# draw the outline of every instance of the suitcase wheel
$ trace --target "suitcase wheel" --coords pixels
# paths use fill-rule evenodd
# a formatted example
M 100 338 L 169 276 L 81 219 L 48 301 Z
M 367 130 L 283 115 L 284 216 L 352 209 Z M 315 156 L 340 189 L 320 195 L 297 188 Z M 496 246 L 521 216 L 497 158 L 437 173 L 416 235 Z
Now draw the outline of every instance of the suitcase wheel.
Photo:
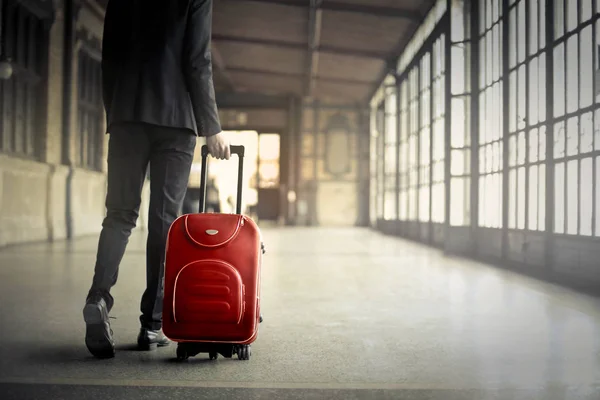
M 249 345 L 240 345 L 242 346 L 238 346 L 236 350 L 238 357 L 239 360 L 249 360 L 251 355 L 251 346 Z
M 184 346 L 178 345 L 176 352 L 178 362 L 179 361 L 183 361 L 188 359 L 189 357 L 189 355 Z
M 210 352 L 209 355 L 210 360 L 217 360 L 218 357 L 218 353 L 216 352 Z

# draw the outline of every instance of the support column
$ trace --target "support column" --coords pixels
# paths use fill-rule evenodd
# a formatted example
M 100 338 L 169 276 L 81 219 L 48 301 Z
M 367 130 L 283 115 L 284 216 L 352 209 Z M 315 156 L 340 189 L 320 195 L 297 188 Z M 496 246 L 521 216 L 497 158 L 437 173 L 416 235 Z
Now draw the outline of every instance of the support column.
M 545 216 L 545 265 L 548 272 L 552 272 L 554 265 L 553 251 L 554 243 L 554 222 L 555 204 L 554 197 L 555 189 L 554 184 L 555 180 L 554 167 L 554 106 L 554 69 L 553 58 L 555 30 L 554 27 L 554 0 L 540 0 L 545 1 L 546 15 L 545 23 L 546 27 L 546 84 L 546 167 Z
M 451 136 L 452 132 L 451 93 L 452 68 L 451 55 L 452 40 L 451 39 L 451 12 L 453 0 L 447 0 L 446 5 L 446 17 L 444 22 L 446 26 L 444 30 L 444 48 L 445 78 L 444 82 L 445 98 L 445 113 L 444 124 L 445 138 L 444 145 L 445 149 L 444 166 L 445 194 L 445 243 L 447 244 L 449 240 L 451 223 L 450 225 L 451 203 Z
M 471 161 L 471 182 L 470 211 L 471 233 L 472 237 L 470 250 L 472 254 L 476 254 L 477 250 L 477 229 L 479 225 L 479 130 L 480 108 L 479 95 L 480 97 L 479 83 L 480 69 L 479 71 L 480 49 L 479 36 L 480 26 L 479 24 L 480 0 L 470 0 L 470 40 L 471 44 L 470 63 L 471 102 L 470 106 Z
M 503 261 L 507 259 L 508 249 L 509 201 L 509 128 L 510 92 L 509 65 L 509 0 L 502 0 L 502 56 L 502 74 L 503 78 L 502 85 L 502 102 L 503 106 L 502 125 L 502 156 L 503 163 L 502 174 L 502 235 L 501 256 Z

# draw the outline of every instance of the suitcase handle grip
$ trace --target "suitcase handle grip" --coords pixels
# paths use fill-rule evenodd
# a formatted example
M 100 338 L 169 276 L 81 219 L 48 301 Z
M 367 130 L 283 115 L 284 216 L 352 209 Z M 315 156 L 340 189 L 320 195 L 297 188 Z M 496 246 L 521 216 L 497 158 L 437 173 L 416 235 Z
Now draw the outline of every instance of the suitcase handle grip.
M 240 157 L 244 157 L 245 155 L 245 147 L 242 145 L 230 145 L 230 153 L 233 154 L 237 154 L 239 158 Z M 201 154 L 203 157 L 209 155 L 208 149 L 207 145 L 203 145 L 201 149 Z
M 243 161 L 245 153 L 245 147 L 242 145 L 231 145 L 230 150 L 231 154 L 237 154 L 239 161 L 238 169 L 237 190 L 236 214 L 241 214 L 242 212 L 241 208 L 242 202 L 243 165 Z M 207 159 L 209 154 L 208 147 L 205 143 L 201 149 L 202 161 L 200 191 L 199 212 L 204 214 L 206 203 L 207 182 L 208 170 L 208 166 Z

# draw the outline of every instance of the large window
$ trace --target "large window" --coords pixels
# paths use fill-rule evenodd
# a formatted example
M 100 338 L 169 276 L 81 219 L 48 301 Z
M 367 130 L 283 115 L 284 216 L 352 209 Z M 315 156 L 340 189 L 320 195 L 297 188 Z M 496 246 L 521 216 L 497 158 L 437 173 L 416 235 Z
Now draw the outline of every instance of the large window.
M 470 149 L 471 145 L 470 116 L 470 84 L 469 76 L 470 52 L 468 16 L 467 10 L 469 6 L 468 2 L 453 2 L 451 12 L 451 87 L 451 116 L 450 191 L 450 208 L 449 223 L 454 226 L 466 226 L 470 224 L 470 203 L 471 163 Z
M 385 180 L 384 178 L 385 174 L 384 163 L 384 159 L 383 155 L 385 150 L 384 143 L 385 108 L 384 100 L 378 106 L 375 114 L 377 134 L 376 140 L 377 164 L 376 166 L 377 170 L 377 191 L 376 195 L 377 199 L 377 215 L 378 219 L 382 219 L 384 216 L 384 184 Z
M 545 230 L 545 182 L 546 172 L 545 168 L 546 150 L 546 71 L 545 36 L 545 0 L 514 0 L 509 10 L 509 76 L 508 165 L 509 183 L 508 229 Z
M 408 160 L 408 220 L 414 221 L 418 219 L 418 214 L 419 206 L 418 202 L 419 176 L 419 136 L 420 130 L 419 124 L 420 120 L 419 115 L 419 70 L 417 65 L 408 73 L 408 93 L 409 97 L 408 102 L 409 115 L 408 120 L 408 146 L 407 150 L 408 154 L 406 156 Z
M 419 156 L 419 220 L 422 222 L 430 222 L 430 211 L 431 178 L 430 174 L 431 170 L 431 53 L 427 52 L 420 60 L 420 92 L 419 117 L 420 121 Z
M 498 0 L 480 1 L 479 64 L 479 110 L 480 114 L 479 123 L 479 213 L 478 220 L 479 226 L 489 228 L 501 228 L 503 203 L 502 188 L 503 155 L 503 104 L 502 89 L 503 83 L 502 58 L 502 1 Z
M 591 4 L 589 0 L 581 0 L 578 8 L 578 0 L 555 1 L 555 40 L 553 44 L 554 68 L 554 152 L 553 156 L 555 164 L 554 179 L 555 190 L 554 197 L 554 232 L 558 234 L 600 236 L 597 223 L 594 233 L 594 195 L 593 190 L 594 174 L 598 167 L 598 144 L 594 144 L 594 126 L 598 127 L 597 116 L 595 121 L 593 85 L 594 47 L 593 39 L 594 21 L 597 16 L 592 19 Z
M 431 189 L 432 193 L 432 209 L 431 220 L 435 223 L 443 223 L 445 219 L 445 144 L 445 64 L 444 50 L 445 35 L 442 35 L 434 42 L 432 54 L 432 137 L 432 158 L 431 162 L 432 174 L 432 185 Z
M 78 106 L 79 156 L 78 161 L 80 166 L 86 168 L 96 170 L 101 170 L 101 165 L 103 134 L 102 130 L 103 122 L 103 110 L 101 80 L 101 69 L 100 62 L 84 51 L 79 51 L 78 78 L 78 85 L 79 93 Z
M 400 111 L 399 113 L 400 119 L 399 167 L 399 219 L 405 221 L 408 217 L 408 191 L 409 169 L 408 148 L 409 150 L 408 136 L 409 138 L 408 123 L 409 110 L 408 105 L 408 82 L 405 80 L 400 83 Z
M 11 3 L 7 8 L 6 45 L 5 51 L 12 58 L 14 73 L 10 79 L 0 81 L 0 150 L 10 153 L 30 157 L 38 156 L 37 150 L 38 136 L 41 132 L 41 106 L 45 103 L 42 95 L 43 83 L 43 69 L 46 64 L 44 58 L 46 51 L 46 32 L 41 21 L 23 5 Z
M 389 220 L 394 220 L 398 218 L 396 206 L 397 196 L 397 188 L 396 184 L 398 155 L 397 148 L 397 112 L 398 108 L 397 99 L 397 90 L 396 85 L 385 87 L 385 115 L 384 138 L 384 165 L 384 182 L 385 186 L 384 215 L 384 219 Z

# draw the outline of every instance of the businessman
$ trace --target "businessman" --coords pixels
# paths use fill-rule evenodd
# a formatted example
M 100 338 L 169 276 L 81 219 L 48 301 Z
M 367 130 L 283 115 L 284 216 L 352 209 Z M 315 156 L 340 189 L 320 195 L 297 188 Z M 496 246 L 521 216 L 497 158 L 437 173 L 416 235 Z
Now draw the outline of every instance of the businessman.
M 229 145 L 222 133 L 217 111 L 213 83 L 210 46 L 212 17 L 212 0 L 109 0 L 105 17 L 102 56 L 103 94 L 109 137 L 108 164 L 107 212 L 100 235 L 93 279 L 83 311 L 86 328 L 85 342 L 89 351 L 97 358 L 112 358 L 116 353 L 109 316 L 114 301 L 110 291 L 117 281 L 120 263 L 139 214 L 142 188 L 148 166 L 150 170 L 150 197 L 146 259 L 146 288 L 141 299 L 140 331 L 137 340 L 140 349 L 147 350 L 170 344 L 162 332 L 162 312 L 165 246 L 167 233 L 181 206 L 188 182 L 197 136 L 205 136 L 211 156 L 220 159 L 230 159 Z

